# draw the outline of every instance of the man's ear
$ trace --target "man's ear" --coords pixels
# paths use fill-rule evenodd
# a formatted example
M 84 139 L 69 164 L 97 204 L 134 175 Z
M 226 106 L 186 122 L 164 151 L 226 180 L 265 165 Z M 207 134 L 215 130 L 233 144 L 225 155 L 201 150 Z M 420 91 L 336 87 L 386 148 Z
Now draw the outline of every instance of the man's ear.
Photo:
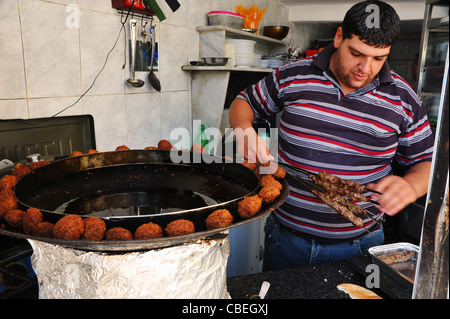
M 336 32 L 335 36 L 334 37 L 334 46 L 336 49 L 339 48 L 340 44 L 342 43 L 343 37 L 342 27 L 339 27 Z

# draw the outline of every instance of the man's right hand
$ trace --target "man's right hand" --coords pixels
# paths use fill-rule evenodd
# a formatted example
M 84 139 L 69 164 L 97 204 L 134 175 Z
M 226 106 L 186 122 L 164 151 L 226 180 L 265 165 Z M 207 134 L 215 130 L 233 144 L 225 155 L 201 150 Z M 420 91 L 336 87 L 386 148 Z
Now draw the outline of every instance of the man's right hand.
M 238 152 L 241 157 L 251 162 L 264 164 L 274 160 L 265 144 L 264 140 L 257 134 L 252 125 L 254 118 L 253 112 L 249 104 L 242 99 L 236 98 L 230 106 L 229 117 L 229 121 L 234 131 L 238 145 Z
M 241 157 L 249 161 L 254 163 L 265 164 L 269 162 L 274 160 L 273 156 L 270 153 L 265 143 L 263 138 L 259 136 L 253 128 L 254 127 L 248 127 L 247 129 L 235 128 L 234 131 L 238 145 L 238 152 Z

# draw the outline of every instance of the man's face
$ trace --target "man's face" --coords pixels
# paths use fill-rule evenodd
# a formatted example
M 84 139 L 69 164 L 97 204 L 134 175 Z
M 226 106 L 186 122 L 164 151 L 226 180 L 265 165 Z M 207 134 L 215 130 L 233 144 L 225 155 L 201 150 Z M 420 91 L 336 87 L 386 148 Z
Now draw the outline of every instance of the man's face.
M 341 27 L 336 32 L 334 40 L 334 45 L 337 50 L 333 55 L 330 64 L 331 69 L 337 78 L 343 89 L 345 94 L 347 94 L 364 86 L 372 82 L 381 69 L 389 54 L 391 47 L 377 48 L 367 44 L 354 35 L 349 39 L 343 39 Z

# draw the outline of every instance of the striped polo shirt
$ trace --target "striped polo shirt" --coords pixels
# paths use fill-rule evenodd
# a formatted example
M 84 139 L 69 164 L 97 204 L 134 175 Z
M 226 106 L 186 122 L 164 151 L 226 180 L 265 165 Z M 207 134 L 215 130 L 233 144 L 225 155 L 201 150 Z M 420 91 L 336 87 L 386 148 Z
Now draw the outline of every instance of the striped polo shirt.
M 421 102 L 407 82 L 390 70 L 387 61 L 372 83 L 345 95 L 329 66 L 331 56 L 335 50 L 332 44 L 317 55 L 289 63 L 279 68 L 260 81 L 241 92 L 238 97 L 247 101 L 251 106 L 257 120 L 282 111 L 278 133 L 278 160 L 314 172 L 324 171 L 342 178 L 350 179 L 363 184 L 374 182 L 392 173 L 392 164 L 395 160 L 404 168 L 423 161 L 431 161 L 434 141 L 425 110 Z M 306 237 L 336 242 L 358 238 L 367 234 L 366 230 L 352 224 L 317 198 L 302 184 L 287 174 L 286 178 L 290 186 L 289 194 L 285 202 L 275 211 L 275 215 L 280 223 L 301 233 Z M 383 214 L 370 203 L 357 203 L 373 213 L 376 219 L 381 220 Z M 379 225 L 366 216 L 363 220 L 365 228 L 372 231 L 378 229 Z

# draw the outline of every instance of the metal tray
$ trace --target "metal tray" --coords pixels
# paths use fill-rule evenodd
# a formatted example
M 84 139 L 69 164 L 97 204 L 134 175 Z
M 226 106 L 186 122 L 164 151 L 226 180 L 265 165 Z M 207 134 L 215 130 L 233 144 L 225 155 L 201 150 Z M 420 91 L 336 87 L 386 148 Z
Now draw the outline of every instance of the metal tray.
M 412 288 L 414 284 L 415 275 L 417 262 L 419 251 L 419 247 L 413 244 L 404 242 L 389 244 L 385 245 L 377 246 L 369 248 L 369 253 L 371 254 L 373 262 L 379 266 L 381 270 L 407 288 Z M 412 251 L 416 254 L 408 260 L 404 262 L 395 263 L 390 265 L 384 262 L 380 258 L 380 256 L 399 252 L 404 251 Z
M 280 180 L 283 187 L 280 195 L 274 202 L 262 206 L 260 211 L 251 218 L 242 219 L 237 212 L 238 202 L 245 196 L 256 193 L 259 189 L 259 180 L 253 171 L 238 163 L 222 163 L 222 159 L 204 153 L 199 164 L 192 157 L 187 163 L 173 164 L 171 158 L 173 154 L 195 156 L 192 152 L 161 150 L 127 150 L 125 151 L 103 152 L 58 160 L 34 170 L 20 179 L 15 186 L 15 195 L 22 210 L 32 207 L 38 208 L 42 213 L 46 221 L 55 223 L 66 213 L 54 211 L 69 200 L 105 190 L 118 191 L 126 195 L 147 187 L 169 187 L 194 191 L 217 200 L 217 204 L 210 204 L 196 208 L 160 213 L 152 212 L 126 215 L 96 216 L 104 219 L 107 227 L 123 227 L 134 233 L 137 227 L 145 223 L 152 222 L 159 224 L 163 228 L 173 220 L 183 218 L 190 220 L 194 223 L 196 232 L 188 235 L 141 240 L 119 241 L 104 240 L 98 241 L 57 239 L 27 235 L 0 225 L 0 234 L 19 238 L 34 239 L 72 248 L 95 251 L 134 251 L 161 248 L 205 238 L 267 215 L 283 203 L 290 191 L 285 179 Z M 227 208 L 233 215 L 235 223 L 226 227 L 210 230 L 206 229 L 205 220 L 211 212 L 220 208 Z M 123 207 L 119 200 L 118 206 L 109 204 L 104 207 L 120 208 L 130 206 L 130 201 Z M 139 200 L 133 201 L 132 206 L 145 206 Z M 87 207 L 78 211 L 80 215 L 89 211 Z M 97 175 L 97 180 L 91 179 Z M 99 197 L 101 204 L 104 200 Z

